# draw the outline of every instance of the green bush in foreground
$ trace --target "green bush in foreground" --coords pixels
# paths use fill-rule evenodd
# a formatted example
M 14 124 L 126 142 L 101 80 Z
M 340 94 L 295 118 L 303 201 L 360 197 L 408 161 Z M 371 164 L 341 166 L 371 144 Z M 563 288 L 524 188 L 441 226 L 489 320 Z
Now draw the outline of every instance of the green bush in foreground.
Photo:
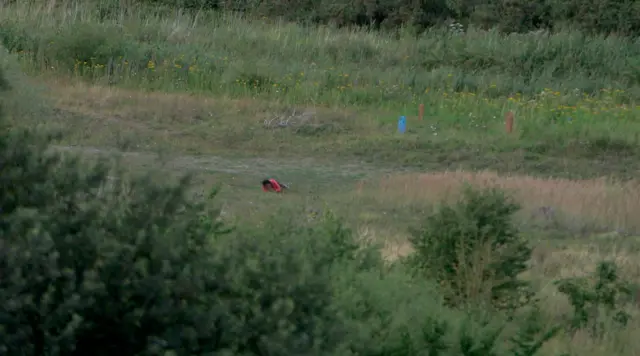
M 3 253 L 0 257 L 3 273 L 0 291 L 0 314 L 3 321 L 2 338 L 7 353 L 51 354 L 139 354 L 165 339 L 172 347 L 171 338 L 181 334 L 180 346 L 188 350 L 198 349 L 198 338 L 210 336 L 212 324 L 205 317 L 213 308 L 200 297 L 206 282 L 206 253 L 210 251 L 208 238 L 216 236 L 217 231 L 205 231 L 199 224 L 198 214 L 203 208 L 182 198 L 183 187 L 156 187 L 143 178 L 127 185 L 116 183 L 110 187 L 105 166 L 86 168 L 76 160 L 44 152 L 46 147 L 35 142 L 26 134 L 14 134 L 4 140 L 1 155 L 3 164 L 1 200 L 0 237 Z
M 572 278 L 560 280 L 556 282 L 559 291 L 567 296 L 573 308 L 573 314 L 569 320 L 569 330 L 573 332 L 580 329 L 587 329 L 593 337 L 602 337 L 607 329 L 625 327 L 632 316 L 624 308 L 633 298 L 633 289 L 630 283 L 619 278 L 617 265 L 610 261 L 605 261 L 598 264 L 594 277 L 595 283 L 589 278 Z
M 446 292 L 448 302 L 454 306 L 466 303 L 484 302 L 501 309 L 513 309 L 529 302 L 530 293 L 527 283 L 517 277 L 527 269 L 527 263 L 531 255 L 531 249 L 520 236 L 512 220 L 513 215 L 520 207 L 500 191 L 492 188 L 477 190 L 467 187 L 461 201 L 452 206 L 443 206 L 434 214 L 427 218 L 423 227 L 415 232 L 410 240 L 417 252 L 408 258 L 409 265 L 423 274 L 438 281 Z

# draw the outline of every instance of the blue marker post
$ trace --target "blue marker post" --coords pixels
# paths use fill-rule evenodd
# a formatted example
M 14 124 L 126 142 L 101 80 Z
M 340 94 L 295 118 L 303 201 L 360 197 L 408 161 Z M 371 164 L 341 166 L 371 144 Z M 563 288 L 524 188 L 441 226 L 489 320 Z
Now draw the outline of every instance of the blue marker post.
M 398 132 L 402 134 L 404 134 L 406 130 L 406 117 L 401 115 L 398 121 Z

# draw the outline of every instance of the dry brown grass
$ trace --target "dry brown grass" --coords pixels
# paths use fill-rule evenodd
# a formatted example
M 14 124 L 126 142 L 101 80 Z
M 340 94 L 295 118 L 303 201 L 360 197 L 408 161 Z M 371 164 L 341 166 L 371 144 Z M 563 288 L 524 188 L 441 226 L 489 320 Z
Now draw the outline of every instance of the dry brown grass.
M 617 182 L 607 179 L 583 180 L 579 181 L 550 178 L 546 179 L 527 176 L 506 176 L 484 171 L 476 173 L 457 171 L 417 174 L 406 174 L 389 176 L 377 182 L 361 183 L 357 188 L 361 195 L 375 191 L 373 198 L 378 200 L 381 204 L 431 204 L 438 201 L 455 199 L 465 184 L 480 187 L 497 187 L 510 193 L 523 207 L 525 213 L 543 216 L 547 218 L 559 218 L 560 214 L 565 219 L 569 218 L 578 222 L 615 230 L 640 231 L 640 185 L 639 181 Z
M 149 92 L 112 87 L 96 86 L 77 81 L 58 81 L 49 83 L 50 93 L 56 107 L 91 116 L 120 117 L 131 119 L 147 118 L 156 118 L 159 122 L 174 123 L 189 123 L 199 114 L 206 113 L 212 116 L 220 110 L 233 110 L 244 111 L 253 108 L 256 112 L 264 107 L 247 100 L 233 100 L 181 93 Z
M 212 153 L 221 148 L 231 146 L 242 141 L 240 137 L 244 126 L 256 119 L 257 106 L 252 106 L 241 100 L 216 99 L 186 94 L 178 94 L 140 91 L 89 85 L 79 82 L 58 81 L 48 83 L 50 88 L 49 95 L 56 109 L 62 112 L 58 120 L 66 133 L 69 144 L 99 146 L 115 146 L 119 148 L 125 144 L 130 148 L 138 150 L 149 150 L 160 148 L 178 153 Z M 239 116 L 246 120 L 238 120 Z
M 388 176 L 378 181 L 360 182 L 356 187 L 356 193 L 360 198 L 373 199 L 376 203 L 389 208 L 411 205 L 432 206 L 434 202 L 455 200 L 466 183 L 476 187 L 496 187 L 508 191 L 524 207 L 525 215 L 538 213 L 541 207 L 551 207 L 557 212 L 585 222 L 594 221 L 603 226 L 617 227 L 637 231 L 640 227 L 640 200 L 639 183 L 635 181 L 621 183 L 606 179 L 576 181 L 550 178 L 546 179 L 523 176 L 503 176 L 490 172 L 471 173 L 459 171 L 417 174 L 401 174 Z M 633 237 L 625 237 L 615 233 L 591 235 L 577 239 L 549 240 L 540 235 L 540 240 L 533 242 L 534 248 L 530 268 L 522 277 L 532 281 L 537 289 L 548 322 L 560 322 L 563 316 L 570 315 L 572 310 L 567 298 L 559 292 L 553 281 L 564 278 L 580 277 L 592 274 L 600 261 L 614 261 L 620 269 L 620 278 L 633 283 L 640 283 L 640 261 L 637 256 L 640 245 L 640 239 Z M 621 331 L 613 331 L 601 340 L 594 339 L 586 332 L 579 332 L 574 335 L 564 334 L 547 343 L 540 354 L 556 355 L 565 353 L 575 355 L 637 354 L 640 349 L 640 341 L 636 336 L 640 327 L 639 310 L 630 304 L 627 309 L 634 317 L 629 327 Z M 385 246 L 385 255 L 390 259 L 409 254 L 411 250 L 410 244 L 397 239 Z
M 295 154 L 295 147 L 301 154 L 322 151 L 327 148 L 344 146 L 345 137 L 338 135 L 324 137 L 320 140 L 311 140 L 307 137 L 292 134 L 290 130 L 265 128 L 265 122 L 289 117 L 294 110 L 298 115 L 303 112 L 313 113 L 310 124 L 335 123 L 342 125 L 354 123 L 353 114 L 345 110 L 337 110 L 321 107 L 305 108 L 295 108 L 283 103 L 252 99 L 237 99 L 182 93 L 153 92 L 92 85 L 72 80 L 56 78 L 47 80 L 48 97 L 61 113 L 57 119 L 58 126 L 67 133 L 68 144 L 100 146 L 121 146 L 123 141 L 130 141 L 130 146 L 137 150 L 148 150 L 162 148 L 180 154 L 214 154 L 230 150 L 246 153 L 287 151 Z M 370 120 L 361 120 L 362 124 L 358 131 L 363 132 L 372 125 Z
M 622 183 L 602 179 L 577 181 L 550 178 L 546 179 L 523 176 L 503 176 L 490 172 L 471 173 L 458 171 L 417 174 L 405 174 L 388 176 L 377 182 L 359 183 L 356 189 L 358 196 L 373 199 L 381 206 L 392 207 L 412 204 L 430 206 L 439 201 L 451 201 L 457 198 L 464 185 L 468 184 L 477 187 L 497 187 L 510 193 L 523 207 L 522 217 L 526 219 L 539 214 L 542 207 L 550 207 L 565 219 L 569 217 L 574 222 L 623 229 L 637 232 L 640 227 L 640 187 L 638 182 L 632 181 Z M 607 234 L 598 234 L 571 241 L 544 241 L 537 244 L 534 250 L 529 277 L 540 281 L 579 276 L 592 272 L 598 262 L 605 260 L 615 261 L 621 269 L 623 277 L 640 283 L 640 262 L 637 257 L 637 251 L 628 247 L 640 243 L 636 238 L 621 236 L 614 232 Z M 386 254 L 390 259 L 411 253 L 410 246 L 396 237 L 386 248 Z M 555 287 L 549 286 L 542 289 L 541 293 L 553 298 L 557 297 Z M 555 306 L 565 310 L 567 304 L 554 301 Z

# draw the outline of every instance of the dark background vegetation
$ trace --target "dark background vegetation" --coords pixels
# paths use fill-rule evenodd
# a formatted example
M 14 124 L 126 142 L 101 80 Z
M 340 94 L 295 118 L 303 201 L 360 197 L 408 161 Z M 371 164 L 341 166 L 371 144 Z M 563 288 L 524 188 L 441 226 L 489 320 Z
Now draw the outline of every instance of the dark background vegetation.
M 484 28 L 496 28 L 508 32 L 524 32 L 541 29 L 551 29 L 562 27 L 570 27 L 590 33 L 613 33 L 635 35 L 640 34 L 640 3 L 632 0 L 358 0 L 352 1 L 334 0 L 141 0 L 141 2 L 196 9 L 215 9 L 237 11 L 257 16 L 278 17 L 293 21 L 320 24 L 334 23 L 341 26 L 358 25 L 369 25 L 385 28 L 395 28 L 401 25 L 410 26 L 419 31 L 431 26 L 455 21 L 464 25 L 473 25 Z

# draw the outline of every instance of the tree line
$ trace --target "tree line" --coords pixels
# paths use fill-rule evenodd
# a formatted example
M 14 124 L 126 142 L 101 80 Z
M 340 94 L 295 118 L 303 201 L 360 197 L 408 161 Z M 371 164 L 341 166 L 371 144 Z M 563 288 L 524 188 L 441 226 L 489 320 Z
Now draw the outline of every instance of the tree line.
M 380 29 L 396 29 L 403 26 L 412 28 L 419 32 L 434 26 L 455 22 L 466 26 L 470 25 L 485 28 L 496 28 L 505 32 L 525 32 L 539 30 L 556 30 L 567 27 L 582 30 L 589 33 L 614 33 L 624 35 L 640 35 L 640 2 L 631 0 L 356 0 L 352 1 L 338 0 L 138 0 L 143 3 L 191 9 L 206 9 L 238 12 L 262 17 L 281 18 L 290 21 L 315 24 L 334 24 L 340 26 L 365 26 Z

